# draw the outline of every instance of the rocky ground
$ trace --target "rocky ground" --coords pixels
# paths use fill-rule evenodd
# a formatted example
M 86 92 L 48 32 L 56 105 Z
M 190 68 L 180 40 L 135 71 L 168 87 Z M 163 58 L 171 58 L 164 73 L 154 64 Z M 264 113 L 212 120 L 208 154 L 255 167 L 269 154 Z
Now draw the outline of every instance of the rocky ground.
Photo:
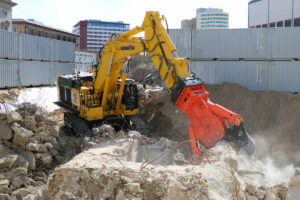
M 274 170 L 259 160 L 264 156 L 261 147 L 265 149 L 265 155 L 278 155 L 277 162 L 284 161 L 282 165 L 293 164 L 297 166 L 297 147 L 296 139 L 291 142 L 293 135 L 298 133 L 297 118 L 287 117 L 288 112 L 293 112 L 292 116 L 297 117 L 298 98 L 292 95 L 284 95 L 277 93 L 255 93 L 233 84 L 226 84 L 219 86 L 208 86 L 213 101 L 225 106 L 242 115 L 249 131 L 252 136 L 263 136 L 272 143 L 258 143 L 259 155 L 250 158 L 232 144 L 220 143 L 215 147 L 207 150 L 201 159 L 191 158 L 189 142 L 178 147 L 173 146 L 188 138 L 187 128 L 189 124 L 186 117 L 179 112 L 169 101 L 169 96 L 160 88 L 148 87 L 149 98 L 145 98 L 145 89 L 139 86 L 140 93 L 141 117 L 150 125 L 151 133 L 146 136 L 141 136 L 138 132 L 125 130 L 118 132 L 108 125 L 94 128 L 93 132 L 96 137 L 92 140 L 86 138 L 86 148 L 81 150 L 79 140 L 71 136 L 63 124 L 63 110 L 58 110 L 48 113 L 42 108 L 26 103 L 22 103 L 17 110 L 9 113 L 0 112 L 0 199 L 25 199 L 29 200 L 42 199 L 188 199 L 262 199 L 267 200 L 292 199 L 291 194 L 298 198 L 300 187 L 300 174 L 298 170 L 291 172 L 292 178 L 280 178 L 276 183 L 270 177 L 270 171 Z M 16 90 L 2 90 L 0 94 L 0 103 L 16 99 L 20 92 Z M 283 137 L 279 137 L 280 126 L 289 131 Z M 286 173 L 281 168 L 277 168 L 275 176 Z M 271 128 L 277 131 L 275 135 L 270 132 Z M 234 102 L 230 102 L 230 98 L 234 98 Z M 274 154 L 280 150 L 282 154 Z M 293 153 L 287 150 L 294 149 Z
M 151 157 L 148 160 L 144 144 L 140 142 L 136 142 L 130 155 L 122 156 L 127 153 L 135 136 L 139 134 L 129 132 L 129 138 L 125 138 L 103 141 L 89 149 L 76 156 L 69 162 L 56 168 L 52 175 L 49 178 L 47 183 L 48 191 L 46 197 L 48 199 L 115 199 L 119 200 L 126 199 L 167 199 L 171 200 L 194 199 L 204 199 L 217 200 L 224 199 L 228 200 L 239 199 L 264 199 L 266 200 L 285 199 L 287 194 L 288 184 L 282 184 L 274 186 L 270 185 L 264 176 L 264 167 L 259 161 L 250 158 L 242 152 L 240 152 L 225 144 L 221 144 L 214 148 L 207 151 L 205 156 L 200 160 L 189 161 L 184 159 L 182 154 L 179 150 L 161 161 L 156 163 L 151 163 L 152 159 L 171 148 L 172 142 L 164 138 L 158 141 L 153 141 L 147 144 Z
M 68 136 L 57 123 L 56 121 L 52 119 L 42 110 L 33 105 L 24 103 L 15 111 L 8 113 L 0 113 L 0 169 L 0 199 L 41 199 L 45 196 L 47 178 L 56 166 L 69 160 L 80 151 L 79 142 L 76 138 Z

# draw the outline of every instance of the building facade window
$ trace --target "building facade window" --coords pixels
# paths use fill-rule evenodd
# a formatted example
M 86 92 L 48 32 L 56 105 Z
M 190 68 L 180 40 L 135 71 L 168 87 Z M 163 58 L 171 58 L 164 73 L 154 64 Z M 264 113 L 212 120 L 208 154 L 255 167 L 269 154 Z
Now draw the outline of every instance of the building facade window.
M 206 28 L 204 29 L 210 28 L 214 29 L 215 28 L 228 28 L 229 24 L 229 14 L 224 12 L 223 11 L 222 9 L 212 8 L 198 8 L 196 11 L 196 28 L 199 29 Z
M 291 27 L 291 20 L 285 20 L 285 27 Z
M 278 23 L 277 21 L 277 27 L 283 27 L 283 21 L 279 21 Z
M 294 26 L 296 27 L 300 27 L 300 18 L 296 18 L 295 20 L 294 18 Z
M 84 50 L 93 51 L 97 51 L 102 47 L 112 34 L 119 34 L 121 33 L 129 30 L 129 24 L 126 24 L 118 22 L 105 22 L 98 20 L 84 20 L 86 21 L 81 21 L 77 23 L 77 24 L 73 26 L 73 33 L 78 32 L 82 32 L 80 36 L 80 49 Z
M 228 26 L 226 25 L 203 25 L 200 27 L 205 28 L 211 28 L 215 27 L 224 28 L 228 28 Z
M 282 0 L 251 0 L 248 4 L 248 25 L 249 27 L 264 24 L 270 24 L 266 27 L 274 27 L 274 23 L 275 23 L 275 27 L 287 27 L 296 26 L 295 23 L 297 18 L 300 18 L 299 11 L 299 0 L 290 0 L 286 1 Z M 276 18 L 276 21 L 274 22 L 273 18 Z

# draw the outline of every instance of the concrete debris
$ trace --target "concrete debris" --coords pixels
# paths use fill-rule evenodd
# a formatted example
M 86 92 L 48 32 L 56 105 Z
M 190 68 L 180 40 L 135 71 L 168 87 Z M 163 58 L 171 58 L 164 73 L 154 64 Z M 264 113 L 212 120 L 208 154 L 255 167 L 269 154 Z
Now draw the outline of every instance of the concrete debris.
M 0 139 L 6 140 L 10 140 L 12 137 L 13 136 L 11 128 L 10 129 L 9 125 L 6 120 L 1 120 L 0 123 Z
M 13 143 L 17 145 L 21 146 L 25 148 L 26 144 L 29 142 L 29 138 L 33 136 L 34 135 L 33 132 L 22 127 L 20 127 L 20 125 L 16 123 L 14 123 L 12 127 L 11 127 L 14 132 Z
M 23 121 L 24 124 L 26 128 L 32 131 L 36 130 L 37 126 L 37 122 L 35 120 L 33 116 L 27 116 Z
M 182 145 L 172 150 L 173 146 L 188 138 L 188 120 L 177 108 L 170 103 L 169 95 L 160 88 L 155 88 L 148 85 L 144 90 L 142 86 L 138 86 L 142 117 L 151 127 L 151 136 L 146 137 L 135 131 L 122 130 L 117 132 L 108 124 L 93 128 L 94 139 L 86 138 L 87 145 L 85 149 L 81 149 L 79 139 L 70 135 L 63 123 L 63 111 L 57 110 L 49 114 L 44 110 L 32 104 L 26 103 L 21 104 L 16 110 L 9 113 L 0 112 L 0 199 L 18 200 L 55 199 L 114 199 L 118 200 L 129 199 L 159 199 L 174 200 L 179 199 L 226 200 L 238 199 L 261 200 L 287 199 L 294 193 L 299 195 L 300 183 L 300 172 L 296 171 L 290 182 L 276 185 L 267 180 L 265 165 L 254 157 L 250 158 L 234 146 L 224 142 L 220 142 L 213 148 L 205 150 L 203 158 L 197 159 L 190 157 L 190 144 Z M 258 129 L 267 130 L 279 123 L 282 129 L 296 134 L 298 125 L 297 119 L 292 121 L 297 114 L 287 115 L 283 101 L 284 97 L 275 93 L 261 94 L 253 93 L 233 84 L 225 84 L 221 86 L 208 86 L 214 102 L 219 103 L 241 114 L 245 120 L 250 134 L 258 134 Z M 287 154 L 294 161 L 298 160 L 297 142 L 293 141 L 290 149 L 285 145 L 275 145 L 270 148 L 272 153 L 283 159 L 286 151 L 294 149 Z M 288 110 L 294 110 L 298 113 L 297 103 L 298 99 L 288 97 Z M 9 97 L 10 93 L 0 91 L 0 103 Z M 259 123 L 261 111 L 264 118 L 266 114 L 275 115 Z M 292 137 L 289 133 L 288 139 L 282 139 L 289 145 Z M 279 109 L 278 113 L 272 110 L 275 103 Z M 240 95 L 240 102 L 238 96 L 234 97 L 234 102 L 230 103 L 233 95 Z M 133 76 L 140 73 L 135 70 L 131 72 Z M 285 116 L 289 122 L 280 117 L 280 113 Z M 151 85 L 160 85 L 155 80 Z M 140 72 L 144 74 L 143 82 L 148 73 Z M 143 139 L 147 145 L 142 142 L 136 138 Z M 276 132 L 276 137 L 281 134 Z M 277 144 L 275 139 L 272 143 Z M 254 102 L 259 106 L 255 107 Z M 1 97 L 3 93 L 5 98 Z
M 0 112 L 0 192 L 1 194 L 0 199 L 42 199 L 45 194 L 46 188 L 45 186 L 48 176 L 53 168 L 59 164 L 70 159 L 81 150 L 76 145 L 78 139 L 68 136 L 64 133 L 59 133 L 61 132 L 60 128 L 55 121 L 49 119 L 43 110 L 31 104 L 26 103 L 20 106 L 17 110 L 9 113 Z M 41 175 L 40 171 L 44 171 Z
M 17 112 L 15 111 L 11 112 L 7 115 L 7 122 L 10 124 L 17 122 L 19 122 L 23 120 L 22 116 Z
M 0 158 L 0 169 L 10 168 L 10 167 L 14 165 L 14 164 L 17 160 L 18 159 L 18 155 L 7 155 L 5 156 Z
M 16 199 L 24 199 L 26 196 L 31 194 L 31 191 L 29 189 L 21 188 L 19 189 L 18 189 L 11 193 L 13 194 L 10 195 L 15 196 L 18 198 Z
M 225 144 L 208 150 L 209 157 L 209 161 L 201 161 L 200 164 L 193 164 L 177 165 L 174 158 L 172 162 L 159 161 L 160 163 L 147 165 L 146 169 L 140 170 L 141 164 L 146 161 L 146 154 L 142 152 L 143 144 L 137 144 L 136 150 L 130 153 L 137 156 L 134 160 L 132 155 L 121 157 L 117 156 L 128 152 L 132 139 L 126 138 L 110 140 L 107 140 L 100 143 L 76 156 L 69 162 L 55 169 L 54 173 L 50 176 L 47 183 L 48 188 L 47 199 L 62 199 L 66 193 L 77 199 L 170 199 L 245 199 L 248 197 L 254 199 L 259 199 L 263 196 L 268 196 L 273 195 L 277 197 L 284 196 L 284 186 L 271 187 L 264 176 L 260 175 L 264 173 L 261 163 L 243 153 L 236 150 L 230 146 Z M 148 148 L 152 156 L 150 159 L 165 151 L 164 143 L 157 142 L 152 144 L 148 144 Z M 258 190 L 259 186 L 269 189 L 263 195 Z M 248 171 L 244 169 L 244 163 L 239 163 L 246 161 L 249 167 Z M 236 162 L 237 169 L 232 168 L 232 161 Z M 256 179 L 256 186 L 250 184 Z M 259 169 L 263 171 L 257 172 L 253 169 Z M 169 155 L 167 159 L 173 159 Z M 173 143 L 172 140 L 167 143 Z
M 18 89 L 10 89 L 6 90 L 0 90 L 0 103 L 4 103 L 9 101 L 14 100 L 17 98 L 20 93 L 20 90 Z
M 9 187 L 8 189 L 9 183 L 9 181 L 7 180 L 1 180 L 0 183 L 0 193 L 9 193 L 10 191 Z

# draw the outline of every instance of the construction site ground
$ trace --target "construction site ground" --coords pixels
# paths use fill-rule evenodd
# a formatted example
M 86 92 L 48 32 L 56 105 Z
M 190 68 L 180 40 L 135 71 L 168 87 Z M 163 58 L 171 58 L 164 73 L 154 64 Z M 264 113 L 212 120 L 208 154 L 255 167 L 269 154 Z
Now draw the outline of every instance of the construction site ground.
M 139 96 L 141 108 L 140 116 L 148 124 L 151 131 L 146 136 L 135 131 L 123 130 L 117 132 L 109 125 L 93 128 L 94 139 L 86 138 L 86 147 L 82 149 L 78 138 L 74 138 L 64 126 L 63 119 L 63 111 L 53 104 L 56 99 L 57 92 L 55 87 L 32 88 L 0 90 L 0 100 L 1 106 L 0 121 L 0 199 L 112 199 L 204 199 L 226 200 L 239 199 L 264 199 L 268 200 L 279 199 L 298 199 L 300 187 L 300 171 L 296 169 L 300 164 L 300 141 L 299 137 L 300 125 L 300 97 L 296 94 L 286 94 L 275 92 L 252 92 L 241 86 L 230 83 L 215 86 L 207 86 L 212 102 L 217 103 L 239 114 L 243 117 L 247 130 L 256 142 L 256 154 L 251 157 L 247 155 L 235 145 L 221 141 L 214 147 L 206 150 L 202 158 L 196 159 L 191 156 L 190 146 L 189 142 L 181 143 L 188 140 L 188 131 L 189 121 L 175 106 L 171 104 L 169 95 L 160 87 L 149 86 L 145 89 L 139 84 Z

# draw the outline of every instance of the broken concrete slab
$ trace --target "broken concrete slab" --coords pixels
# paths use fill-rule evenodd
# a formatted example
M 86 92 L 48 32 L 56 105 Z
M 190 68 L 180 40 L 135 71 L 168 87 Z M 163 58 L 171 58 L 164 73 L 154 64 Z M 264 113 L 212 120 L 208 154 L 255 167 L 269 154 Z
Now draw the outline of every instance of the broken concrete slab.
M 47 148 L 45 144 L 32 143 L 28 143 L 25 148 L 29 151 L 42 153 L 47 152 Z
M 12 130 L 11 129 L 9 125 L 6 121 L 0 121 L 0 139 L 6 140 L 10 140 L 13 136 Z
M 0 193 L 10 193 L 11 192 L 9 188 L 8 189 L 9 184 L 9 180 L 5 179 L 6 180 L 0 180 Z
M 7 116 L 7 120 L 9 124 L 11 124 L 16 122 L 20 122 L 24 119 L 22 117 L 18 112 L 14 111 L 12 112 L 10 112 Z
M 0 158 L 0 169 L 3 169 L 12 167 L 14 165 L 18 158 L 18 155 L 15 155 L 11 154 Z
M 30 137 L 32 137 L 34 135 L 33 132 L 22 127 L 21 126 L 20 124 L 16 123 L 14 123 L 11 127 L 14 132 L 14 134 L 13 143 L 17 145 L 21 146 L 25 148 L 26 145 L 29 141 Z

